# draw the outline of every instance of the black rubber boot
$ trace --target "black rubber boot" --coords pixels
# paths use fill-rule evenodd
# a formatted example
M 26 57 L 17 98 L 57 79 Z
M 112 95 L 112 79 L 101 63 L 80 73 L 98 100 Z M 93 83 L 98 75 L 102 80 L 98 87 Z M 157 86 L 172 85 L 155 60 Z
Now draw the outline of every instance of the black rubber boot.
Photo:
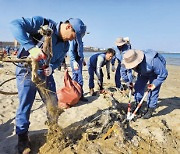
M 82 95 L 80 99 L 80 101 L 87 102 L 88 102 L 88 99 L 87 99 Z
M 148 119 L 152 117 L 152 115 L 155 110 L 155 108 L 148 108 L 147 112 L 146 113 L 143 117 L 144 119 Z
M 18 135 L 18 153 L 21 154 L 26 154 L 30 153 L 31 149 L 30 148 L 30 141 L 28 136 L 28 132 L 21 134 Z

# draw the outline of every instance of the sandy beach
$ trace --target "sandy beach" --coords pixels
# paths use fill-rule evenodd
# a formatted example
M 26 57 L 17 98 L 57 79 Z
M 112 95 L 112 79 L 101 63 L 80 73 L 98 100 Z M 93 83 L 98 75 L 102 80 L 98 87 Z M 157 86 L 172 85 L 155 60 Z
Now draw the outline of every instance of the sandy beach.
M 88 134 L 86 130 L 80 129 L 81 132 L 74 143 L 67 144 L 61 151 L 61 153 L 73 154 L 107 154 L 114 153 L 112 154 L 125 153 L 161 153 L 176 154 L 180 153 L 180 90 L 179 92 L 180 86 L 180 66 L 168 65 L 167 68 L 169 74 L 161 89 L 157 109 L 153 117 L 147 120 L 140 118 L 129 124 L 130 126 L 123 138 L 127 135 L 128 139 L 124 140 L 114 132 L 107 137 L 107 139 L 102 140 L 101 136 L 102 134 L 93 138 L 86 137 L 82 134 Z M 108 98 L 106 98 L 101 94 L 94 96 L 89 95 L 87 66 L 85 66 L 83 70 L 84 82 L 84 88 L 85 96 L 89 101 L 86 103 L 80 101 L 77 105 L 66 110 L 60 115 L 58 123 L 63 129 L 69 129 L 71 126 L 86 125 L 85 120 L 93 115 L 93 118 L 102 114 L 112 105 Z M 6 95 L 0 94 L 0 154 L 11 154 L 16 153 L 17 137 L 15 134 L 15 115 L 18 104 L 18 100 L 17 95 Z M 29 133 L 32 145 L 32 154 L 38 153 L 40 148 L 46 143 L 45 134 L 48 128 L 45 124 L 46 118 L 46 108 L 37 93 L 32 109 L 30 117 L 30 126 Z M 114 73 L 111 71 L 111 80 L 106 80 L 106 73 L 104 73 L 105 76 L 104 87 L 112 92 L 114 97 L 118 102 L 118 107 L 127 111 L 127 104 L 128 98 L 122 95 L 118 91 L 112 90 L 115 86 L 114 79 Z M 15 77 L 15 65 L 8 63 L 4 63 L 0 65 L 0 84 L 6 80 Z M 62 71 L 55 70 L 54 76 L 58 90 L 63 87 L 63 81 L 64 71 L 62 67 Z M 0 90 L 11 92 L 17 92 L 16 81 L 13 80 L 6 83 L 0 87 Z M 51 148 L 44 153 L 58 153 L 58 147 Z M 69 132 L 72 136 L 73 136 L 73 132 Z M 95 90 L 99 89 L 96 85 Z M 77 129 L 75 133 L 77 134 Z

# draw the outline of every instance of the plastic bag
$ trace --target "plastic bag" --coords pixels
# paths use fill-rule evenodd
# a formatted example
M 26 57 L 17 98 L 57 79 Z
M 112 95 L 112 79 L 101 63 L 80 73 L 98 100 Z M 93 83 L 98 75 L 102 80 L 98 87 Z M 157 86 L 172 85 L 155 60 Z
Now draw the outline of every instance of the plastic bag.
M 75 81 L 71 79 L 70 74 L 69 76 L 68 70 L 65 71 L 64 80 L 64 87 L 61 89 L 57 91 L 58 100 L 58 104 L 59 108 L 68 108 L 78 103 L 79 100 L 82 94 L 81 86 Z

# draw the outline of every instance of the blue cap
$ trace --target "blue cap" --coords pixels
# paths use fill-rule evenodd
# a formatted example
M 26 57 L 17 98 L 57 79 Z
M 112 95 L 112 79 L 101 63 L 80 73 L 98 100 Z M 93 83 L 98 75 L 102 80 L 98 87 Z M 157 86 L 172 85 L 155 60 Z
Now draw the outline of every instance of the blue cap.
M 76 35 L 76 40 L 78 44 L 78 48 L 80 52 L 83 52 L 83 45 L 82 38 L 85 34 L 86 30 L 86 26 L 82 21 L 81 19 L 77 18 L 71 18 L 70 17 L 69 22 L 72 26 L 75 31 Z

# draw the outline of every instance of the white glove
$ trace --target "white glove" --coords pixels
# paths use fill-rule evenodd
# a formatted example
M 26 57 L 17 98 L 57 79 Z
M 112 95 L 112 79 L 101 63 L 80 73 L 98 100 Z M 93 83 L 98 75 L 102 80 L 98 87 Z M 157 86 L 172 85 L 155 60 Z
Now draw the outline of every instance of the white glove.
M 115 66 L 113 64 L 111 68 L 112 72 L 115 72 Z
M 73 63 L 74 70 L 78 70 L 79 69 L 79 65 L 75 60 Z
M 44 53 L 42 52 L 40 48 L 36 47 L 32 48 L 29 50 L 30 55 L 29 56 L 33 59 L 37 61 L 42 60 L 40 59 L 45 59 L 46 57 Z
M 44 75 L 46 76 L 50 76 L 52 73 L 52 67 L 50 66 L 44 69 Z

